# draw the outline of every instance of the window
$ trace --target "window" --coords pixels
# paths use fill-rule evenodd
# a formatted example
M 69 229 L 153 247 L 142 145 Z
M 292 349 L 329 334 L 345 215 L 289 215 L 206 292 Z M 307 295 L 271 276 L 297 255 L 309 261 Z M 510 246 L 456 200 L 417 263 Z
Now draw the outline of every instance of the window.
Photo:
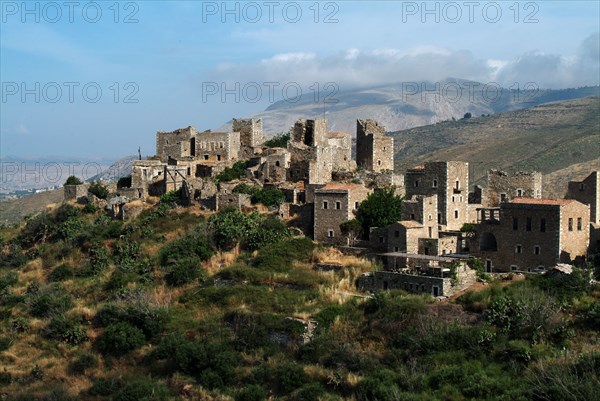
M 520 254 L 522 253 L 522 245 L 516 245 L 515 249 L 515 253 Z
M 580 231 L 582 230 L 582 219 L 583 218 L 579 217 L 577 219 L 577 230 Z
M 209 159 L 209 155 L 205 154 L 204 156 L 204 160 L 208 160 Z
M 340 201 L 336 201 L 335 204 L 335 209 L 340 210 L 341 208 L 341 203 Z
M 455 187 L 456 189 L 460 189 L 460 184 L 459 180 L 456 180 L 455 183 Z
M 532 219 L 531 217 L 527 217 L 526 220 L 526 231 L 531 231 L 532 229 Z
M 511 269 L 512 271 L 516 271 L 518 268 L 518 266 L 516 265 L 511 265 Z
M 432 220 L 432 216 L 430 213 L 428 216 L 428 220 L 431 221 Z
M 191 168 L 189 167 L 187 167 L 187 174 L 188 176 L 191 175 Z
M 328 231 L 328 236 L 329 238 L 333 238 L 334 236 L 334 230 L 330 229 Z
M 459 197 L 460 202 L 463 202 L 463 197 L 461 194 Z
M 399 247 L 397 246 L 394 247 L 394 252 L 399 252 Z
M 585 184 L 586 183 L 580 183 L 579 188 L 580 191 L 584 191 L 586 187 Z
M 143 171 L 143 177 L 146 178 L 147 178 L 147 170 L 145 169 L 141 170 Z
M 517 197 L 522 197 L 523 195 L 523 190 L 521 189 L 517 189 L 516 194 Z
M 506 202 L 507 198 L 507 194 L 505 193 L 501 193 L 500 196 L 500 202 Z
M 438 213 L 437 216 L 438 223 L 441 222 L 441 213 Z
M 429 238 L 432 238 L 432 227 L 428 227 L 428 230 Z
M 425 291 L 425 287 L 422 283 L 421 285 L 421 291 L 424 292 Z
M 381 160 L 378 160 L 377 163 L 378 166 L 381 166 Z
M 413 213 L 411 213 L 410 218 L 411 220 L 415 220 L 415 214 Z
M 546 230 L 546 219 L 544 218 L 542 218 L 540 222 L 540 232 L 545 232 Z
M 395 232 L 395 237 L 398 238 L 399 238 L 400 234 L 400 232 L 401 231 L 397 230 Z
M 383 243 L 385 242 L 385 238 L 382 236 L 380 236 L 379 239 L 379 243 Z
M 419 181 L 417 180 L 415 180 L 414 185 L 414 187 L 418 187 L 419 185 Z
M 355 210 L 359 208 L 359 202 L 355 202 L 354 207 Z
M 540 247 L 539 245 L 535 245 L 534 248 L 534 254 L 536 255 L 540 255 Z
M 573 231 L 573 218 L 569 218 L 568 221 L 568 231 Z
M 409 285 L 409 289 L 412 290 L 413 290 L 413 283 L 410 283 Z
M 518 230 L 518 218 L 514 217 L 513 218 L 513 230 Z
M 454 204 L 455 201 L 455 196 L 451 196 L 453 197 L 451 199 Z
M 437 180 L 435 179 L 434 178 L 432 185 L 433 188 L 437 188 L 438 184 Z
M 459 215 L 459 211 L 457 210 L 455 210 L 454 213 L 454 218 L 457 219 L 458 219 Z
M 328 209 L 328 201 L 323 201 L 323 209 Z
M 217 160 L 220 161 L 221 161 L 221 155 L 217 155 Z

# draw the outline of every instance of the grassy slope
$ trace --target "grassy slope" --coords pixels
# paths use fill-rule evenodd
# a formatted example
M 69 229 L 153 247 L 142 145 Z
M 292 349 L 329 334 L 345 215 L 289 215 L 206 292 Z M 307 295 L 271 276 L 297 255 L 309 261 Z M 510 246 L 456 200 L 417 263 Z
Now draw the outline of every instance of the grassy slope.
M 159 251 L 196 226 L 206 233 L 205 220 L 193 209 L 177 209 L 162 215 L 142 214 L 139 219 L 125 224 L 109 223 L 98 214 L 79 215 L 86 227 L 73 241 L 53 240 L 24 247 L 29 259 L 16 268 L 7 266 L 13 259 L 0 259 L 0 347 L 9 339 L 9 347 L 0 353 L 0 392 L 9 396 L 28 395 L 27 400 L 73 400 L 67 394 L 85 400 L 141 399 L 124 397 L 122 385 L 134 377 L 143 377 L 148 391 L 151 382 L 171 392 L 173 400 L 234 400 L 252 383 L 281 400 L 392 400 L 396 399 L 531 400 L 532 392 L 581 388 L 582 394 L 597 394 L 600 387 L 597 374 L 583 366 L 583 379 L 571 375 L 580 355 L 600 352 L 598 332 L 589 329 L 581 318 L 600 297 L 600 290 L 580 292 L 573 301 L 557 303 L 547 290 L 536 291 L 527 279 L 505 287 L 493 286 L 479 293 L 466 295 L 463 303 L 434 303 L 431 298 L 395 292 L 369 300 L 355 293 L 354 283 L 359 273 L 375 268 L 372 264 L 329 249 L 314 248 L 310 240 L 302 239 L 273 245 L 252 254 L 236 250 L 217 254 L 196 267 L 205 272 L 205 279 L 174 288 L 165 283 L 166 268 L 159 263 Z M 143 346 L 125 354 L 113 356 L 99 353 L 98 340 L 106 329 L 98 323 L 98 312 L 108 305 L 144 311 L 164 310 L 170 319 L 152 336 L 147 337 Z M 552 312 L 540 321 L 533 342 L 526 332 L 507 337 L 500 328 L 484 323 L 484 313 L 502 294 L 525 303 L 533 301 L 533 314 Z M 47 335 L 53 317 L 59 315 L 76 320 L 89 339 L 74 346 Z M 53 300 L 66 295 L 74 302 L 64 313 L 35 315 L 33 307 L 47 293 Z M 107 250 L 109 264 L 93 276 L 82 274 L 90 261 L 90 247 Z M 313 342 L 303 346 L 298 325 L 285 318 L 313 319 L 319 322 Z M 49 281 L 50 273 L 64 262 L 72 267 L 76 275 L 63 281 L 59 290 Z M 82 352 L 92 355 L 98 364 L 77 375 L 71 368 Z M 105 396 L 89 394 L 90 387 L 100 379 L 109 379 L 118 385 Z M 119 244 L 139 244 L 139 254 L 133 263 L 119 258 Z M 310 265 L 315 261 L 345 265 L 340 272 L 315 272 Z M 174 335 L 177 340 L 175 349 L 158 358 L 152 354 Z M 187 355 L 192 358 L 212 346 L 209 356 L 190 363 L 171 359 Z M 7 228 L 0 232 L 6 244 L 18 234 L 17 229 Z M 226 372 L 224 384 L 207 372 Z M 18 275 L 16 283 L 5 285 L 13 271 Z M 61 387 L 66 394 L 44 398 Z M 551 388 L 557 376 L 569 380 Z M 2 256 L 11 250 L 5 245 Z M 127 280 L 118 285 L 118 276 Z M 167 400 L 157 395 L 151 400 Z
M 64 198 L 63 189 L 59 189 L 57 190 L 49 191 L 31 195 L 23 198 L 5 201 L 0 202 L 0 222 L 7 222 L 12 223 L 21 221 L 25 216 L 39 212 L 44 211 L 48 205 L 61 202 Z
M 574 164 L 598 159 L 600 154 L 600 98 L 595 97 L 542 105 L 534 108 L 452 122 L 446 122 L 394 133 L 396 156 L 396 168 L 401 171 L 426 161 L 441 160 L 458 160 L 470 162 L 472 181 L 480 183 L 488 168 L 498 168 L 508 170 L 538 170 L 545 174 L 569 167 Z

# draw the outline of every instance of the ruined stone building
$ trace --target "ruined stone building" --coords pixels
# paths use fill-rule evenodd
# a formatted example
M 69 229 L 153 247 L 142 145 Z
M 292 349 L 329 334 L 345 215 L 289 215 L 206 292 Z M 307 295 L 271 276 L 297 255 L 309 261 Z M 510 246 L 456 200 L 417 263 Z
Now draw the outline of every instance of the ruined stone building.
M 538 199 L 542 199 L 542 174 L 539 172 L 527 172 L 523 171 L 511 172 L 506 172 L 498 170 L 488 170 L 487 175 L 487 205 L 490 207 L 498 207 L 500 203 L 509 201 L 513 199 L 521 197 Z
M 330 183 L 314 191 L 314 239 L 321 242 L 332 245 L 347 245 L 349 240 L 341 233 L 340 224 L 346 221 L 351 220 L 355 217 L 355 212 L 358 208 L 361 202 L 366 199 L 368 195 L 371 191 L 363 186 L 358 184 Z
M 257 153 L 260 153 L 262 149 L 262 145 L 264 141 L 262 119 L 234 119 L 232 121 L 232 132 L 239 132 L 240 136 L 240 158 L 249 159 Z
M 468 202 L 469 198 L 468 190 L 469 184 L 469 170 L 468 163 L 457 161 L 438 161 L 434 162 L 427 162 L 423 165 L 408 170 L 405 174 L 405 186 L 406 196 L 423 195 L 428 196 L 437 195 L 438 201 L 437 221 L 440 226 L 440 231 L 459 230 L 465 223 L 469 222 Z
M 297 121 L 290 131 L 290 138 L 287 149 L 290 154 L 290 164 L 288 172 L 288 180 L 293 182 L 304 181 L 308 184 L 326 184 L 332 180 L 332 172 L 336 170 L 353 170 L 357 166 L 351 158 L 351 139 L 349 134 L 341 132 L 329 132 L 326 119 L 307 120 L 302 119 Z
M 504 272 L 513 270 L 530 271 L 537 269 L 552 267 L 558 263 L 579 263 L 586 257 L 589 239 L 589 206 L 574 200 L 556 200 L 525 198 L 516 198 L 509 202 L 501 203 L 499 208 L 480 208 L 480 219 L 473 242 L 473 253 L 480 257 L 484 263 L 488 272 Z
M 567 198 L 576 200 L 584 204 L 589 205 L 590 209 L 590 251 L 595 252 L 600 251 L 600 172 L 594 171 L 582 181 L 570 181 L 568 184 Z
M 356 162 L 358 166 L 367 170 L 378 172 L 386 170 L 394 171 L 393 148 L 393 138 L 385 135 L 385 128 L 372 119 L 364 120 L 358 119 L 356 136 L 357 142 Z

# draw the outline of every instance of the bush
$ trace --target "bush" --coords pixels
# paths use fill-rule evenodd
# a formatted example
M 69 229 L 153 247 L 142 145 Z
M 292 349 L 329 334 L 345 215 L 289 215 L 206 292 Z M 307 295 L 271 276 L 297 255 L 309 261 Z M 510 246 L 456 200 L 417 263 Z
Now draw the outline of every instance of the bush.
M 251 197 L 251 201 L 253 204 L 260 203 L 268 207 L 274 207 L 279 205 L 285 201 L 285 195 L 282 190 L 274 189 L 265 189 L 263 188 L 258 191 Z
M 30 312 L 32 316 L 39 317 L 46 317 L 55 314 L 61 314 L 69 310 L 73 307 L 73 302 L 70 296 L 66 293 L 62 287 L 58 286 L 48 290 L 47 288 L 43 294 L 39 294 L 33 298 L 30 304 Z
M 370 227 L 384 227 L 402 219 L 402 197 L 395 194 L 395 187 L 391 187 L 376 191 L 368 195 L 367 199 L 362 202 L 359 207 L 356 214 L 356 218 L 362 225 L 364 235 L 368 235 Z
M 181 190 L 175 190 L 167 192 L 161 196 L 160 200 L 161 204 L 171 205 L 172 204 L 181 204 Z
M 274 136 L 270 139 L 266 141 L 265 141 L 263 145 L 270 148 L 279 147 L 286 148 L 288 142 L 290 138 L 290 134 L 288 133 L 281 133 Z
M 99 378 L 94 382 L 88 391 L 88 395 L 101 396 L 110 396 L 116 393 L 123 385 L 120 379 L 114 378 Z
M 88 339 L 86 331 L 80 327 L 79 322 L 61 315 L 53 318 L 52 319 L 45 331 L 46 336 L 48 337 L 68 344 L 75 345 L 82 343 Z
M 113 399 L 115 401 L 167 401 L 170 396 L 169 390 L 163 385 L 151 379 L 143 378 L 127 382 L 115 395 Z
M 84 374 L 86 369 L 97 368 L 98 364 L 97 358 L 92 353 L 86 352 L 79 352 L 74 358 L 69 367 L 70 372 L 74 374 Z
M 48 280 L 52 282 L 56 282 L 66 280 L 72 278 L 74 274 L 73 270 L 69 265 L 65 264 L 62 264 L 57 267 L 49 274 L 48 279 Z
M 200 265 L 200 260 L 197 258 L 185 258 L 187 259 L 178 260 L 170 269 L 165 278 L 166 283 L 171 286 L 179 286 L 190 283 L 206 274 Z
M 84 183 L 77 177 L 72 175 L 73 176 L 69 176 L 65 182 L 64 185 L 80 185 Z
M 262 401 L 266 400 L 266 393 L 262 386 L 258 385 L 249 385 L 244 388 L 238 393 L 237 393 L 235 397 L 235 401 Z
M 178 261 L 188 259 L 196 259 L 202 261 L 209 259 L 212 255 L 213 251 L 210 247 L 203 233 L 193 231 L 180 238 L 173 241 L 161 249 L 159 255 L 159 260 L 161 265 L 164 266 L 172 265 L 178 263 Z
M 101 199 L 105 199 L 109 196 L 109 191 L 107 187 L 98 181 L 92 183 L 89 188 L 88 191 L 90 193 Z
M 0 352 L 7 350 L 12 344 L 12 339 L 8 337 L 2 336 L 0 336 Z
M 97 344 L 99 349 L 102 353 L 115 355 L 116 356 L 123 355 L 142 346 L 145 342 L 145 337 L 143 331 L 136 327 L 124 322 L 120 322 L 108 326 L 99 338 Z
M 232 167 L 225 168 L 222 172 L 215 177 L 215 182 L 228 182 L 236 179 L 240 179 L 245 177 L 245 171 L 248 166 L 249 162 L 247 161 L 236 161 Z

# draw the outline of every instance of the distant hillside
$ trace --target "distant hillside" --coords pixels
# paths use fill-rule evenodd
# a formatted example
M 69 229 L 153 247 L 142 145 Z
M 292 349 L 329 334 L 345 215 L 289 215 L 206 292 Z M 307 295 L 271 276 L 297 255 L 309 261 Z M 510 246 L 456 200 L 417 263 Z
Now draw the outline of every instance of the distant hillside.
M 37 213 L 45 210 L 48 205 L 62 202 L 64 198 L 63 188 L 60 189 L 39 193 L 17 199 L 0 202 L 0 223 L 15 223 L 21 221 L 25 216 Z
M 593 97 L 558 103 L 551 103 L 527 109 L 488 116 L 447 122 L 390 133 L 395 141 L 395 166 L 398 171 L 432 160 L 460 160 L 470 162 L 471 168 L 471 182 L 482 183 L 488 168 L 499 168 L 507 170 L 537 170 L 547 174 L 567 168 L 578 163 L 596 161 L 600 158 L 600 97 Z
M 131 171 L 132 161 L 137 159 L 138 156 L 133 155 L 131 156 L 126 156 L 119 159 L 107 168 L 102 171 L 101 173 L 89 178 L 90 182 L 99 180 L 106 181 L 117 181 L 119 178 L 124 177 L 131 175 Z
M 600 87 L 588 87 L 560 90 L 533 90 L 517 92 L 513 90 L 456 79 L 451 79 L 436 84 L 427 82 L 397 84 L 332 93 L 306 93 L 297 101 L 293 103 L 289 100 L 280 101 L 273 104 L 264 111 L 251 117 L 262 118 L 266 137 L 286 131 L 300 118 L 328 118 L 330 130 L 344 131 L 355 135 L 357 118 L 372 118 L 384 125 L 388 131 L 397 131 L 430 124 L 461 117 L 468 112 L 475 116 L 516 110 L 535 106 L 543 103 L 568 100 L 592 96 L 600 96 Z M 231 130 L 230 121 L 217 130 Z
M 567 183 L 570 181 L 579 181 L 584 179 L 593 171 L 600 171 L 600 158 L 593 159 L 595 160 L 575 164 L 563 169 L 555 171 L 543 177 L 543 196 L 548 198 L 561 199 L 566 195 Z

